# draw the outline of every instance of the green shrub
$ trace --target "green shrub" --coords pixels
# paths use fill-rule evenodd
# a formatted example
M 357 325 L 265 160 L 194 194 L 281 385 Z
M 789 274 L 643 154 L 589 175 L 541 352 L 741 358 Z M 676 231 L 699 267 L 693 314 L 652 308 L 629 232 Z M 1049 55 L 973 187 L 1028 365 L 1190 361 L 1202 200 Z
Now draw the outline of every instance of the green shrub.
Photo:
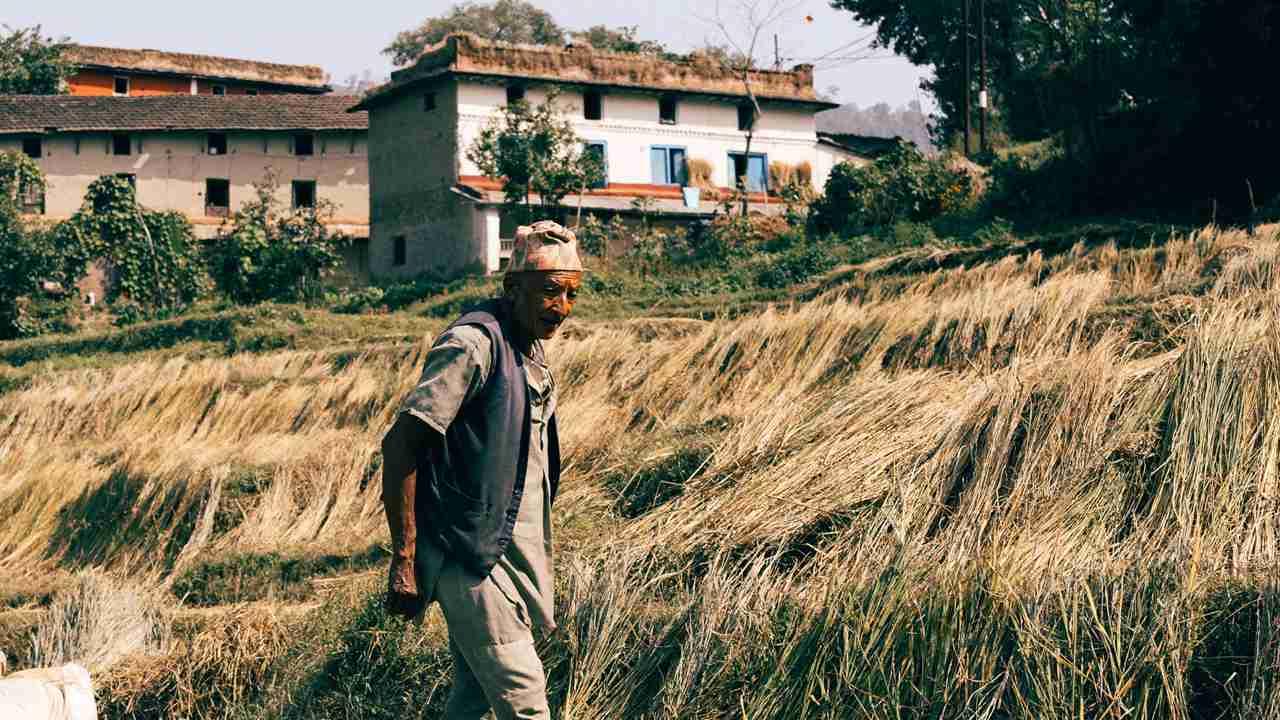
M 888 240 L 895 247 L 919 247 L 935 243 L 938 239 L 936 234 L 930 225 L 923 223 L 908 221 L 899 221 L 894 223 L 888 234 Z
M 372 286 L 351 290 L 345 290 L 333 297 L 330 303 L 330 308 L 334 313 L 357 314 L 373 311 L 381 308 L 385 309 L 383 302 L 385 291 L 379 287 Z
M 1014 237 L 1012 224 L 1003 218 L 995 217 L 987 224 L 981 227 L 973 233 L 973 240 L 979 244 L 996 244 L 1008 242 Z
M 286 211 L 275 197 L 279 183 L 274 173 L 269 173 L 262 181 L 255 184 L 256 197 L 236 212 L 229 227 L 207 248 L 206 259 L 210 274 L 219 290 L 237 303 L 256 303 L 268 300 L 314 300 L 322 296 L 323 290 L 320 281 L 341 263 L 339 247 L 348 240 L 345 236 L 330 234 L 324 223 L 334 212 L 333 204 L 321 200 L 313 208 L 296 208 Z
M 988 170 L 989 186 L 983 197 L 983 208 L 987 214 L 1018 217 L 1033 216 L 1039 219 L 1068 216 L 1085 208 L 1088 203 L 1084 192 L 1090 185 L 1090 175 L 1084 165 L 1062 155 L 1060 151 L 1051 150 L 1033 155 L 1011 155 L 993 162 Z
M 941 158 L 925 158 L 911 143 L 901 141 L 894 150 L 859 168 L 847 163 L 839 163 L 829 175 L 823 196 L 811 206 L 811 223 L 818 233 L 855 233 L 868 228 L 888 226 L 900 220 L 926 222 L 965 206 L 971 195 L 971 180 L 967 174 L 948 168 Z
M 574 229 L 580 248 L 585 254 L 595 257 L 605 257 L 608 247 L 609 227 L 594 215 L 588 215 Z
M 822 244 L 815 243 L 794 248 L 773 258 L 758 274 L 756 280 L 758 285 L 767 288 L 781 288 L 805 281 L 814 276 L 827 271 L 836 265 L 837 260 L 828 248 Z

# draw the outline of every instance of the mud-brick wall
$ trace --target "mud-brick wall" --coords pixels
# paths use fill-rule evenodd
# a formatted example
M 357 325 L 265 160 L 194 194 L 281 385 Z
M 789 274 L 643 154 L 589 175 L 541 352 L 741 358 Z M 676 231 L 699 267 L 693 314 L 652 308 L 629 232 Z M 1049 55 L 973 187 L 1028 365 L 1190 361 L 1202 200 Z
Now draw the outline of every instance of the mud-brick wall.
M 447 77 L 435 83 L 423 84 L 370 112 L 369 153 L 371 232 L 368 263 L 373 276 L 410 276 L 428 272 L 450 274 L 483 260 L 474 243 L 475 207 L 452 190 L 458 178 L 457 160 L 461 152 L 458 146 L 457 83 Z M 394 251 L 397 236 L 405 238 L 405 263 L 396 265 Z M 424 98 L 433 95 L 432 104 Z

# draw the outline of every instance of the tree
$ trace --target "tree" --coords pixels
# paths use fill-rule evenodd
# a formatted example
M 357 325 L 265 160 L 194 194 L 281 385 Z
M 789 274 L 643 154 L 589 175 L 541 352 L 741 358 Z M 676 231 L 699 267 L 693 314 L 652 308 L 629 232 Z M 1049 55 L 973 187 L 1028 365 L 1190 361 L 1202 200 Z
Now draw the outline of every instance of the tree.
M 83 275 L 85 265 L 76 252 L 66 252 L 46 230 L 29 226 L 21 218 L 19 200 L 22 193 L 31 189 L 42 192 L 46 184 L 39 168 L 30 158 L 18 152 L 0 153 L 0 340 L 39 334 L 46 329 L 40 319 L 31 313 L 29 299 L 40 292 L 43 282 L 54 282 L 68 288 Z
M 668 56 L 666 49 L 662 44 L 655 41 L 637 39 L 638 26 L 624 26 L 617 29 L 612 29 L 604 25 L 595 25 L 586 30 L 572 32 L 571 37 L 575 42 L 588 45 L 595 49 L 611 52 L 644 54 L 658 56 Z
M 206 260 L 210 274 L 219 290 L 236 303 L 254 303 L 270 300 L 309 300 L 321 291 L 321 280 L 341 263 L 340 247 L 350 240 L 345 236 L 329 232 L 324 222 L 336 211 L 332 203 L 319 199 L 315 206 L 285 210 L 277 196 L 280 183 L 275 174 L 269 171 L 262 181 L 254 184 L 255 199 L 242 205 L 207 250 Z
M 65 92 L 65 78 L 74 71 L 74 66 L 64 58 L 64 54 L 69 45 L 69 39 L 54 40 L 40 35 L 40 26 L 14 29 L 4 25 L 5 32 L 0 34 L 0 94 L 57 94 Z
M 496 0 L 491 4 L 469 1 L 454 5 L 446 15 L 428 19 L 416 28 L 399 33 L 383 53 L 390 56 L 395 65 L 402 66 L 412 63 L 429 46 L 439 42 L 451 32 L 469 32 L 486 39 L 504 42 L 550 45 L 563 45 L 565 40 L 565 32 L 547 12 L 524 0 Z
M 540 105 L 532 106 L 523 101 L 510 103 L 483 128 L 467 151 L 467 157 L 488 176 L 502 179 L 507 206 L 526 221 L 538 219 L 559 219 L 562 199 L 572 191 L 582 192 L 604 180 L 604 167 L 594 154 L 585 152 L 582 140 L 577 135 L 562 108 L 557 106 L 558 91 L 553 87 Z M 538 208 L 531 205 L 534 193 L 538 196 Z
M 152 211 L 138 204 L 133 184 L 121 176 L 103 175 L 90 184 L 82 207 L 71 218 L 56 225 L 51 233 L 55 243 L 83 269 L 89 260 L 104 260 L 108 266 L 112 279 L 106 301 L 126 300 L 141 306 L 146 311 L 176 311 L 185 308 L 204 291 L 206 280 L 199 254 L 199 244 L 190 223 L 183 214 L 172 211 Z
M 786 14 L 795 10 L 801 3 L 792 1 L 778 0 L 736 0 L 733 9 L 726 13 L 722 11 L 721 1 L 717 0 L 713 21 L 728 45 L 719 60 L 723 66 L 739 79 L 747 96 L 749 116 L 745 124 L 744 173 L 749 173 L 752 142 L 758 120 L 763 115 L 761 105 L 756 95 L 752 75 L 761 38 L 765 31 Z M 743 192 L 741 199 L 741 213 L 745 216 L 748 210 L 748 193 Z M 746 190 L 747 182 L 745 177 L 739 177 L 738 181 Z

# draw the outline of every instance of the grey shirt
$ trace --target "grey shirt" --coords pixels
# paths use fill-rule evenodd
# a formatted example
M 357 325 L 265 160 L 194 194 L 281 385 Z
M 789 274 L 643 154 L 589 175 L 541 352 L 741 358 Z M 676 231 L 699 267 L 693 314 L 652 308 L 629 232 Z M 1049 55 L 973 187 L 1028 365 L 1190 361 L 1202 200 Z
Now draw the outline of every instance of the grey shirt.
M 552 554 L 550 488 L 547 454 L 547 424 L 556 407 L 555 380 L 546 364 L 541 342 L 535 344 L 532 358 L 526 356 L 524 365 L 531 406 L 531 430 L 523 495 L 513 531 L 512 541 L 491 573 L 495 583 L 516 602 L 522 604 L 534 626 L 549 630 L 555 628 L 553 586 L 551 570 Z M 401 412 L 410 413 L 443 435 L 464 403 L 476 397 L 490 377 L 492 357 L 489 338 L 481 328 L 463 325 L 449 330 L 440 336 L 427 356 L 420 381 L 401 406 Z M 416 549 L 420 591 L 430 600 L 434 595 L 435 582 L 448 559 L 420 533 Z

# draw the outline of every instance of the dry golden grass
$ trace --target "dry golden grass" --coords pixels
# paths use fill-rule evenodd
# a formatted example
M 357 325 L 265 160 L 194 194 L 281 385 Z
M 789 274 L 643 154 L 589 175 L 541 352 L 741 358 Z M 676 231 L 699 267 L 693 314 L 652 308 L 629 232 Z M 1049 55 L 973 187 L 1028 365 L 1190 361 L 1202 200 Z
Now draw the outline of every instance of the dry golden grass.
M 1085 247 L 1051 257 L 1032 252 L 944 271 L 942 255 L 872 262 L 816 300 L 730 320 L 577 325 L 551 349 L 560 378 L 567 473 L 557 510 L 562 631 L 545 642 L 554 702 L 566 718 L 671 717 L 1280 717 L 1280 596 L 1273 581 L 1280 547 L 1280 308 L 1276 228 L 1255 237 L 1210 228 L 1148 248 Z M 91 567 L 159 588 L 213 554 L 258 552 L 358 553 L 385 536 L 377 478 L 377 441 L 421 367 L 424 343 L 385 346 L 339 361 L 325 352 L 288 352 L 214 360 L 171 359 L 50 375 L 0 397 L 0 576 L 15 580 Z M 129 717 L 232 717 L 231 711 L 287 717 L 392 717 L 401 709 L 370 702 L 354 685 L 322 681 L 343 672 L 435 708 L 443 676 L 438 618 L 411 646 L 390 644 L 381 617 L 364 602 L 377 574 L 337 612 L 284 618 L 236 611 L 212 616 L 165 657 L 124 661 L 111 674 L 113 706 Z M 310 622 L 330 628 L 298 650 Z M 159 668 L 167 664 L 194 668 L 170 682 Z

